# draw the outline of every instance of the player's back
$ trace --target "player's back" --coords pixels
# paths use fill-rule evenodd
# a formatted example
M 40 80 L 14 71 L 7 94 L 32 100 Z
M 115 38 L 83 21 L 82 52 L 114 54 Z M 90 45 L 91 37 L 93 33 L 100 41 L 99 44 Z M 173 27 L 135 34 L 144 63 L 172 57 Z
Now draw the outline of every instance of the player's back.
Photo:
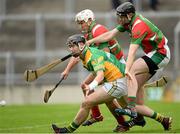
M 113 81 L 119 78 L 124 77 L 125 64 L 122 63 L 118 61 L 116 57 L 113 54 L 99 50 L 95 48 L 89 47 L 87 47 L 85 58 L 84 65 L 89 71 L 95 71 L 95 72 L 99 70 L 103 70 L 104 72 L 105 81 Z

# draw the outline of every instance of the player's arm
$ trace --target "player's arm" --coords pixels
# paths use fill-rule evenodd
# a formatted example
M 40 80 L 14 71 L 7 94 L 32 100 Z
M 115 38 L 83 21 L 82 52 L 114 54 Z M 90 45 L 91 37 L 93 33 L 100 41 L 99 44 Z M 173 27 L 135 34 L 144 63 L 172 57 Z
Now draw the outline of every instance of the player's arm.
M 70 61 L 69 61 L 67 66 L 61 74 L 64 78 L 65 80 L 67 78 L 69 73 L 72 69 L 79 61 L 79 57 L 71 57 Z
M 90 84 L 95 78 L 96 76 L 93 72 L 91 73 L 87 76 L 83 82 L 83 84 Z
M 107 42 L 117 35 L 118 31 L 119 32 L 115 27 L 114 29 L 101 35 L 100 35 L 97 37 L 87 41 L 86 44 L 89 45 L 93 43 L 98 43 Z
M 147 35 L 146 28 L 145 26 L 140 23 L 135 26 L 134 27 L 132 31 L 132 36 L 130 45 L 127 59 L 126 63 L 126 67 L 125 72 L 126 76 L 128 76 L 131 80 L 132 78 L 132 77 L 130 73 L 130 70 L 133 64 L 136 54 L 137 51 L 140 45 L 141 43 L 142 45 L 142 42 L 143 38 Z
M 97 58 L 95 56 L 94 60 L 91 61 L 91 63 L 92 65 L 96 76 L 92 82 L 88 85 L 87 84 L 85 89 L 88 91 L 93 90 L 99 85 L 99 84 L 103 82 L 104 78 L 104 72 L 105 68 L 104 63 L 104 58 L 105 57 L 101 56 Z
M 92 82 L 88 85 L 87 85 L 86 89 L 90 91 L 95 89 L 101 82 L 102 84 L 102 82 L 104 78 L 104 71 L 102 70 L 100 70 L 96 72 L 96 76 Z M 88 92 L 87 93 L 88 95 Z
M 135 57 L 137 49 L 138 51 L 139 45 L 137 44 L 131 44 L 129 50 L 127 59 L 126 64 L 125 74 L 129 73 L 130 70 L 133 64 Z
M 96 72 L 96 75 L 93 81 L 89 84 L 84 83 L 83 87 L 86 91 L 85 92 L 86 96 L 87 96 L 94 91 L 94 90 L 97 86 L 103 82 L 104 76 L 104 71 L 102 70 L 100 70 Z

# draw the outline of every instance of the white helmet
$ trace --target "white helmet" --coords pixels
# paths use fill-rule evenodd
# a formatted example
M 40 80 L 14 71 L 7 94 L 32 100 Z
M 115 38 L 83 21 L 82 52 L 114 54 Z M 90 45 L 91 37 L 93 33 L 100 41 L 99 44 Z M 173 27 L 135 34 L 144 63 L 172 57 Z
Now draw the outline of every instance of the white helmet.
M 89 18 L 90 19 L 91 18 L 94 22 L 95 18 L 94 14 L 90 9 L 86 9 L 84 10 L 83 10 L 80 12 L 76 14 L 75 19 L 76 23 L 78 21 L 83 21 L 87 22 Z

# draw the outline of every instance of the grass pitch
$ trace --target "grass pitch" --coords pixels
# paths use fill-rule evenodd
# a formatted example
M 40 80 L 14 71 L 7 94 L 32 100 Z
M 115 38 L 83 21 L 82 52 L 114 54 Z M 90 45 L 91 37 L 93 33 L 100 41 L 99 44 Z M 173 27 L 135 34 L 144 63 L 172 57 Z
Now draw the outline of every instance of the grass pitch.
M 70 123 L 71 123 L 75 116 L 80 106 L 79 104 L 60 104 L 58 105 L 42 104 L 40 105 L 14 105 L 2 107 L 0 107 L 0 133 L 53 133 L 53 132 L 51 128 L 51 124 L 54 123 L 61 127 L 66 126 Z M 180 103 L 174 103 L 152 102 L 147 102 L 146 104 L 157 111 L 164 114 L 172 117 L 173 119 L 172 130 L 168 132 L 170 133 L 180 133 Z M 76 132 L 77 133 L 112 133 L 112 131 L 115 127 L 116 126 L 116 122 L 108 110 L 105 105 L 101 105 L 101 110 L 105 118 L 104 118 L 103 122 L 87 127 L 85 127 L 81 126 Z M 152 119 L 146 118 L 147 123 L 145 127 L 134 127 L 128 132 L 131 133 L 164 133 L 164 131 L 161 125 Z

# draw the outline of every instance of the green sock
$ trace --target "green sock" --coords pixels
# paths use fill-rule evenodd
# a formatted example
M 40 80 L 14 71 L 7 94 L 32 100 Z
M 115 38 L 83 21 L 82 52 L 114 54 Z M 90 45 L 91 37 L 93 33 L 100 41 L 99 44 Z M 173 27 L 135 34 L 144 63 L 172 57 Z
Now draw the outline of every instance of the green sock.
M 73 132 L 80 126 L 78 125 L 74 122 L 72 122 L 67 128 L 70 132 Z
M 156 112 L 155 111 L 151 117 L 152 118 L 159 122 L 162 122 L 164 117 L 164 116 Z
M 134 96 L 129 96 L 128 99 L 128 105 L 131 109 L 132 106 L 132 108 L 136 106 L 136 97 Z

